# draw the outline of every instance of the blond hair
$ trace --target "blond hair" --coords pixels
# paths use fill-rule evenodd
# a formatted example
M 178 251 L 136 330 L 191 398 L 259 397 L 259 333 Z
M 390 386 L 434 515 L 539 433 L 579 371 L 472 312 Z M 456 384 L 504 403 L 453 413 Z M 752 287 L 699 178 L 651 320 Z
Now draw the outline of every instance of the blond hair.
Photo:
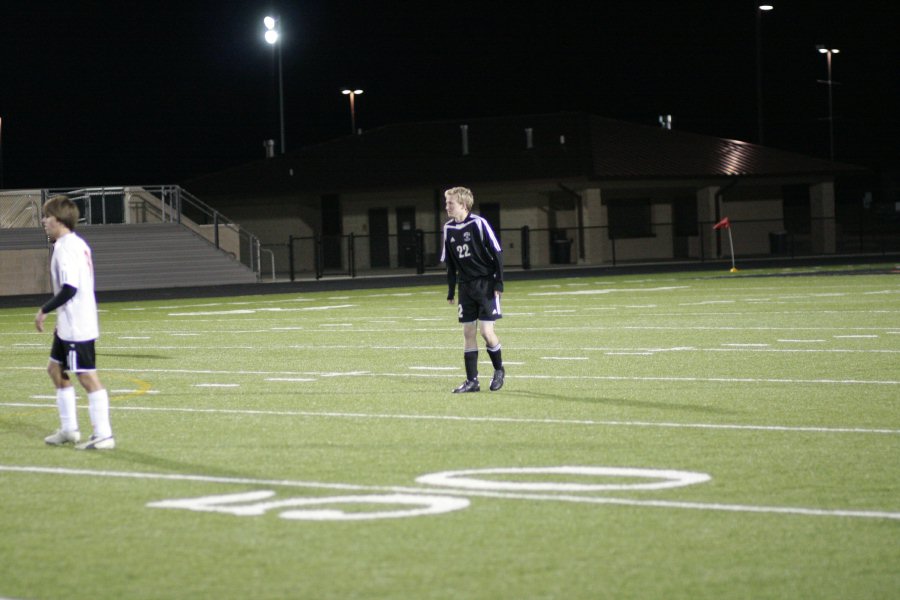
M 48 200 L 42 207 L 42 212 L 45 217 L 53 216 L 70 230 L 74 230 L 80 216 L 79 210 L 76 204 L 64 195 L 55 195 Z
M 454 187 L 444 191 L 445 198 L 449 198 L 451 196 L 456 196 L 459 202 L 470 212 L 474 203 L 474 196 L 471 190 L 465 187 Z

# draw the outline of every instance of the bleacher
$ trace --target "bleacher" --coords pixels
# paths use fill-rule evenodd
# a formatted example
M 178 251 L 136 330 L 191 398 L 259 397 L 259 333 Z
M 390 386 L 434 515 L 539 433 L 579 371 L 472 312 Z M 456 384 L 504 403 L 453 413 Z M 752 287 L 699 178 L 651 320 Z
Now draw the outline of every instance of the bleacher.
M 256 274 L 233 257 L 181 225 L 173 223 L 142 223 L 144 224 L 87 226 L 77 228 L 78 232 L 92 248 L 96 277 L 95 288 L 99 291 L 217 285 L 258 282 Z
M 168 187 L 149 191 L 142 188 L 103 189 L 98 193 L 93 190 L 79 190 L 73 194 L 82 212 L 83 220 L 75 229 L 92 248 L 96 277 L 95 287 L 98 292 L 107 291 L 213 286 L 259 282 L 258 240 L 218 213 L 197 210 L 208 208 L 180 188 Z M 0 225 L 0 296 L 49 292 L 49 261 L 51 246 L 36 217 L 42 194 L 5 192 L 0 199 L 15 210 L 7 210 Z M 201 215 L 203 222 L 188 218 L 181 210 L 189 201 L 193 216 Z M 118 222 L 110 222 L 110 214 L 118 217 Z

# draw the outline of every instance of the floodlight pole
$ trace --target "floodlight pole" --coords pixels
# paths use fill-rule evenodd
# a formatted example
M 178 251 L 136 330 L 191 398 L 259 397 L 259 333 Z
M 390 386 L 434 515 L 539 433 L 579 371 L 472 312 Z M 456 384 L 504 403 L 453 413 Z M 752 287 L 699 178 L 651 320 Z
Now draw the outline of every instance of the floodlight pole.
M 4 189 L 3 170 L 3 160 L 2 137 L 2 117 L 0 117 L 0 190 Z
M 357 132 L 355 114 L 355 96 L 358 95 L 363 94 L 363 89 L 345 89 L 341 91 L 343 95 L 348 95 L 349 97 L 351 117 L 351 133 L 356 134 Z
M 830 159 L 834 161 L 834 138 L 833 115 L 833 87 L 834 83 L 832 79 L 832 55 L 841 52 L 836 48 L 827 48 L 819 44 L 817 47 L 818 52 L 827 56 L 827 80 L 824 81 L 820 80 L 818 81 L 827 85 L 828 89 L 828 115 L 827 119 L 829 124 L 829 137 Z
M 265 39 L 270 45 L 277 46 L 278 81 L 279 99 L 280 146 L 282 156 L 286 152 L 284 113 L 283 76 L 282 61 L 282 44 L 280 28 L 280 17 L 272 17 L 268 16 L 263 20 L 267 30 L 265 34 Z
M 756 13 L 756 69 L 757 115 L 757 144 L 764 145 L 763 112 L 762 73 L 762 38 L 761 34 L 762 16 L 763 13 L 773 10 L 774 7 L 770 4 L 759 4 Z

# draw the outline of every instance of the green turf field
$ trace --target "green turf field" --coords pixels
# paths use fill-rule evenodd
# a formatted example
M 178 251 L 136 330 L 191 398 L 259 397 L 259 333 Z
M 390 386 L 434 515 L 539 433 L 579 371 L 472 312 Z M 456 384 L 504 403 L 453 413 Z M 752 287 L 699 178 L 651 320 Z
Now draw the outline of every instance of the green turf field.
M 509 282 L 503 298 L 504 318 L 497 325 L 507 369 L 506 385 L 499 393 L 486 391 L 492 370 L 485 351 L 480 354 L 482 393 L 450 395 L 463 378 L 461 328 L 441 286 L 270 296 L 101 304 L 100 375 L 110 393 L 117 449 L 92 453 L 44 446 L 43 437 L 59 426 L 52 387 L 45 371 L 51 336 L 33 331 L 34 309 L 0 309 L 0 598 L 154 598 L 567 599 L 590 598 L 897 598 L 900 590 L 900 279 L 889 264 L 872 272 L 799 274 L 779 271 L 664 274 Z M 85 394 L 79 388 L 79 417 L 83 435 L 90 433 Z

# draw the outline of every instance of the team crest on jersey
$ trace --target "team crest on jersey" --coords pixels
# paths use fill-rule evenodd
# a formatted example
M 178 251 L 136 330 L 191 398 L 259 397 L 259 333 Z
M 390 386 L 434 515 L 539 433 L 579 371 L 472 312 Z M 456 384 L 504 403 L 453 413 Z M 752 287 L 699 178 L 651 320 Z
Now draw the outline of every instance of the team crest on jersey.
M 472 238 L 471 235 L 472 234 L 468 231 L 464 231 L 466 232 L 463 232 L 463 238 L 465 242 L 470 242 Z

